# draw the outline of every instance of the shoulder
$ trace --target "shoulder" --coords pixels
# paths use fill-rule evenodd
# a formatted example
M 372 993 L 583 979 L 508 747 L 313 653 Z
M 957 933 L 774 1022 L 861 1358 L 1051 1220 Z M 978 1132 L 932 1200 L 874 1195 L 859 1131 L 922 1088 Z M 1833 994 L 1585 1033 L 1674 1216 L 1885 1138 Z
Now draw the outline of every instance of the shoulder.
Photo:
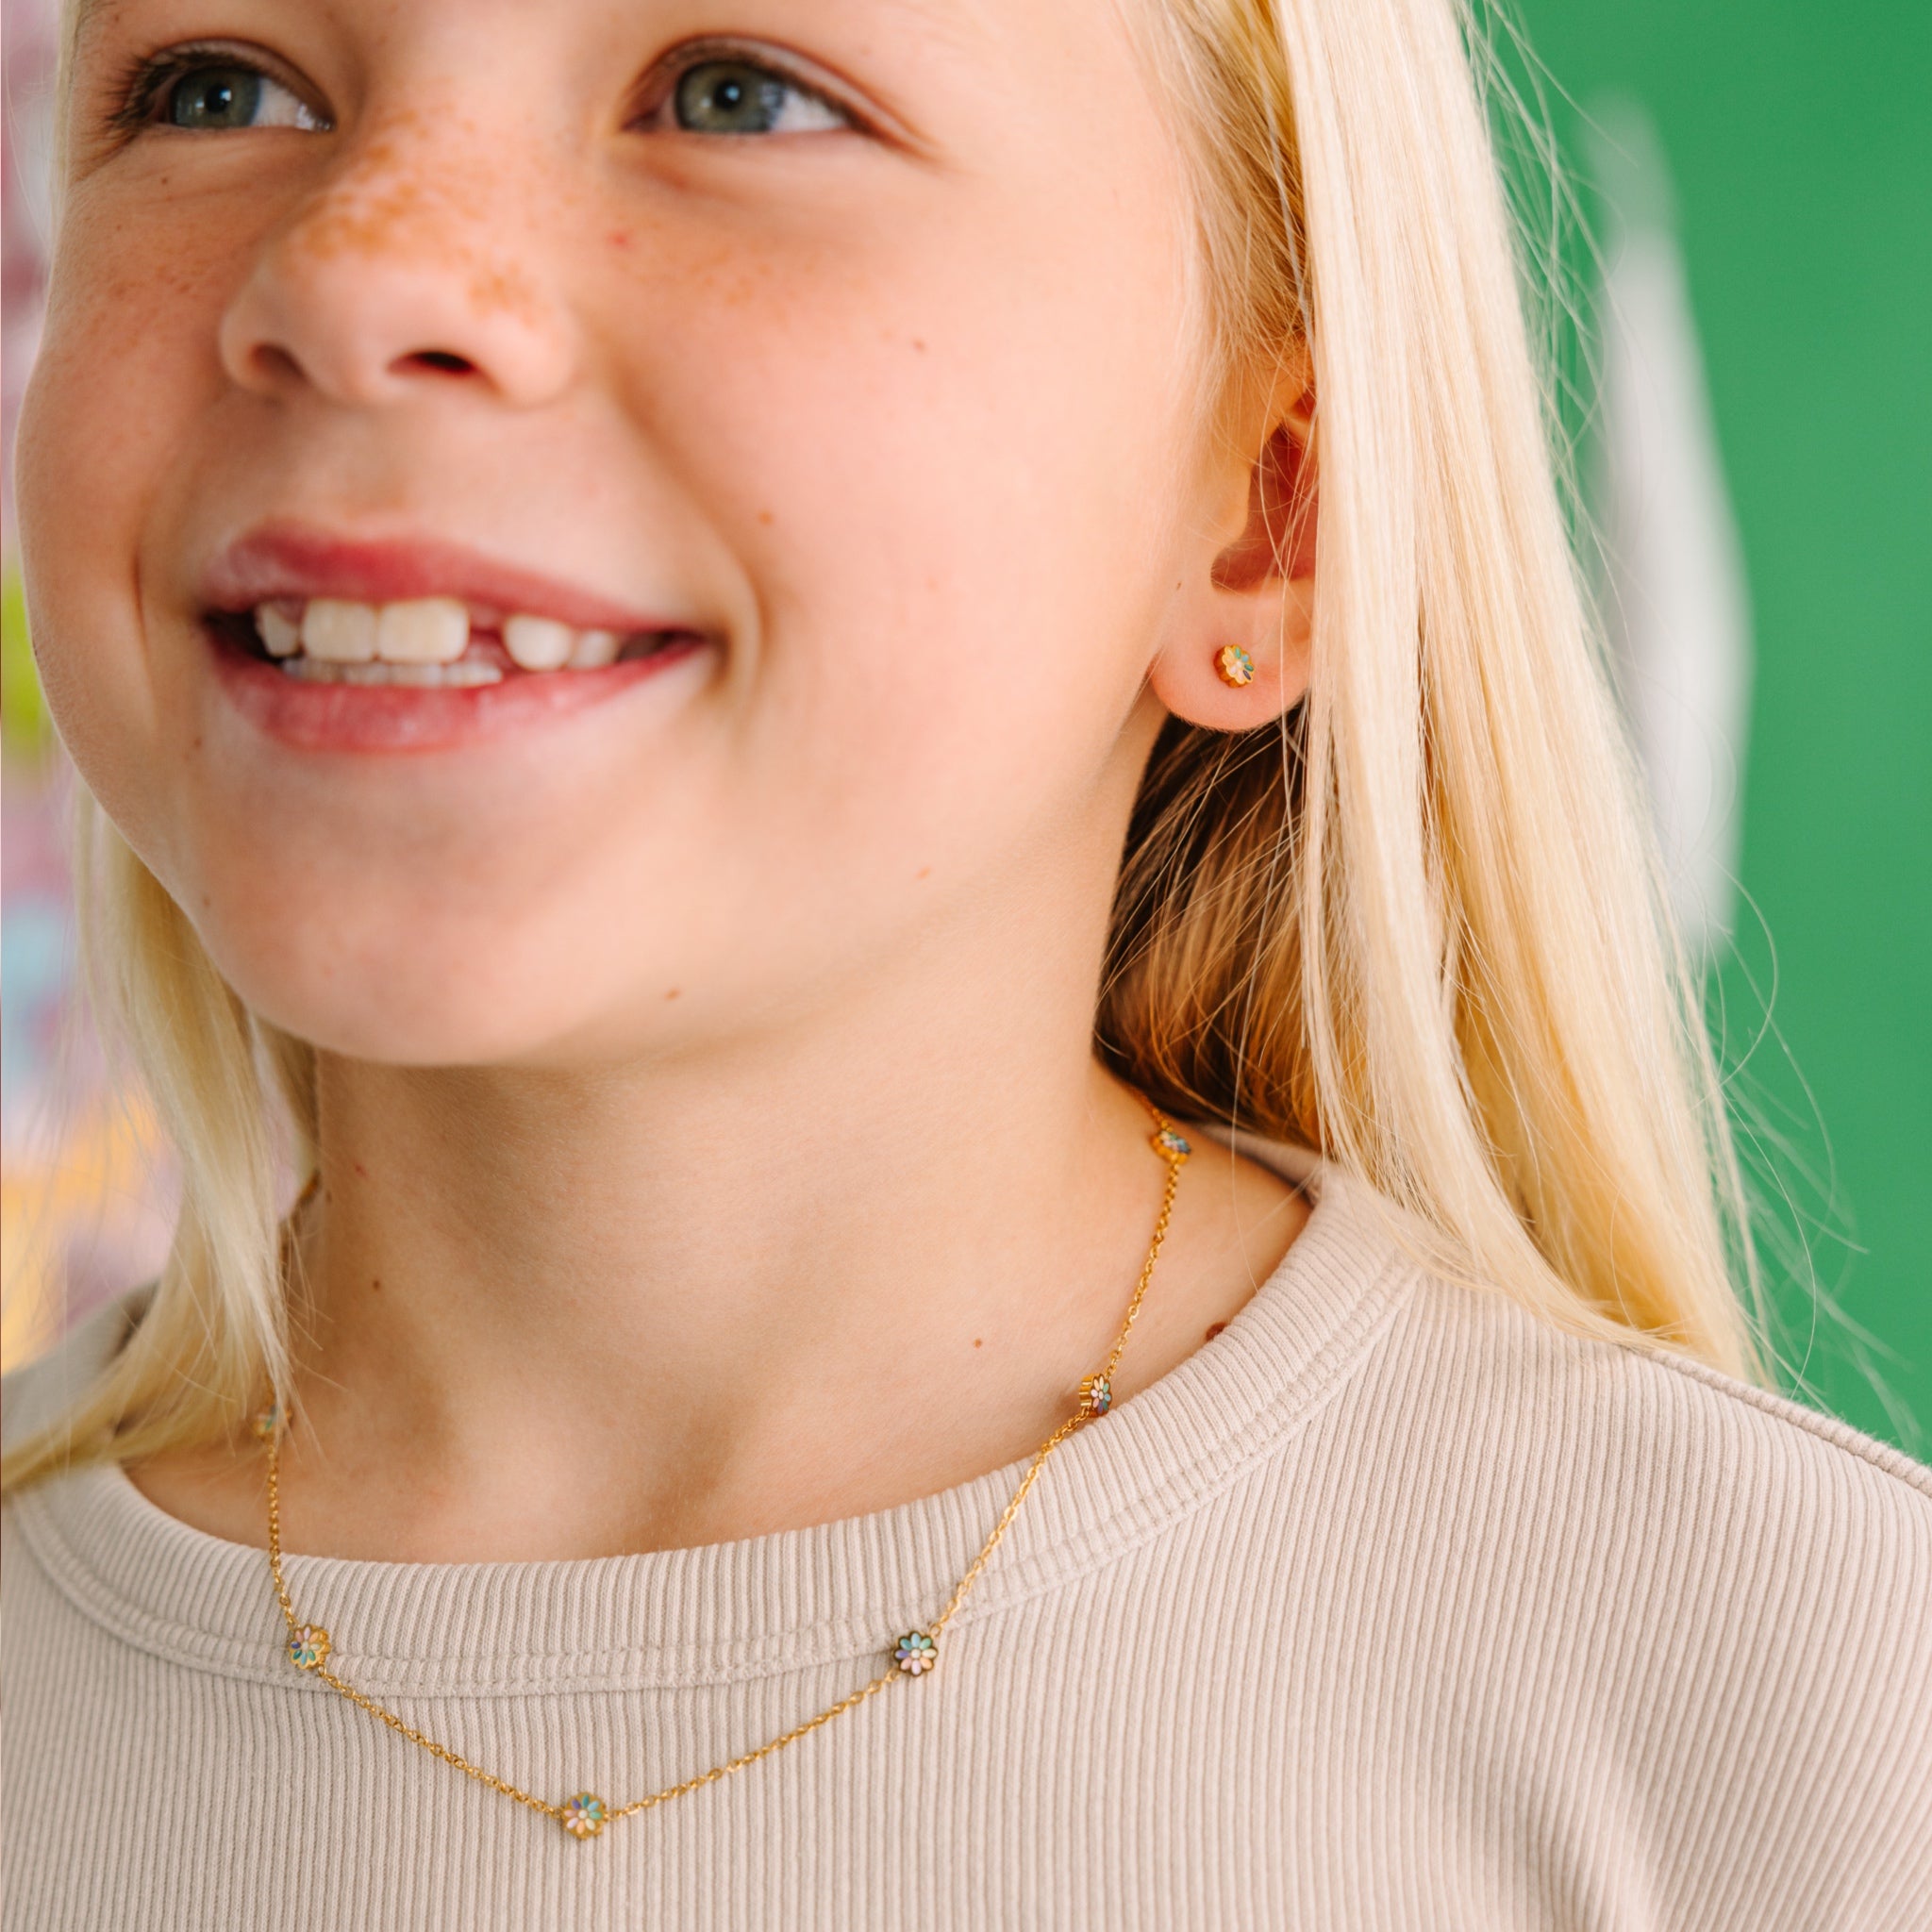
M 1406 1216 L 1353 1177 L 1321 1166 L 1316 1230 L 1325 1231 L 1327 1270 L 1383 1284 L 1375 1299 L 1388 1315 L 1334 1395 L 1367 1406 L 1383 1418 L 1376 1439 L 1392 1457 L 1448 1457 L 1461 1478 L 1488 1487 L 1524 1484 L 1550 1508 L 1589 1498 L 1707 1536 L 1729 1529 L 1745 1536 L 1828 1534 L 1842 1540 L 1923 1546 L 1932 1541 L 1932 1469 L 1846 1423 L 1635 1336 L 1624 1344 L 1560 1330 L 1500 1289 L 1448 1281 L 1413 1257 L 1430 1249 L 1423 1230 L 1405 1233 Z
M 1735 1537 L 1754 1542 L 1827 1537 L 1840 1546 L 1891 1547 L 1932 1556 L 1932 1468 L 1834 1417 L 1736 1379 L 1701 1362 L 1634 1339 L 1629 1344 L 1569 1336 L 1499 1291 L 1465 1288 L 1422 1274 L 1392 1336 L 1386 1372 L 1408 1380 L 1416 1398 L 1452 1414 L 1493 1443 L 1537 1450 L 1539 1466 L 1559 1494 L 1579 1484 L 1600 1500 L 1704 1541 Z
M 145 1307 L 149 1290 L 143 1286 L 120 1294 L 76 1321 L 58 1344 L 0 1379 L 0 1439 L 8 1452 L 60 1418 L 113 1359 Z
M 1400 1453 L 1430 1462 L 1456 1489 L 1440 1499 L 1452 1509 L 1505 1508 L 1511 1562 L 1567 1557 L 1599 1583 L 1619 1579 L 1651 1602 L 1735 1619 L 1740 1642 L 1755 1632 L 1783 1641 L 1840 1642 L 1852 1626 L 1869 1627 L 1875 1655 L 1895 1639 L 1932 1660 L 1932 1469 L 1845 1423 L 1653 1345 L 1584 1339 L 1557 1329 L 1500 1291 L 1462 1287 L 1421 1272 L 1369 1367 L 1379 1405 L 1414 1420 Z
M 1271 1630 L 1324 1677 L 1330 1717 L 1370 1736 L 1399 1730 L 1414 1777 L 1461 1815 L 1469 1807 L 1597 1880 L 1607 1857 L 1655 1904 L 1698 1918 L 1717 1896 L 1753 1902 L 1735 1923 L 1801 1926 L 1922 1924 L 1932 1891 L 1932 1470 L 1847 1424 L 1657 1348 L 1566 1334 L 1500 1291 L 1457 1285 L 1402 1259 L 1384 1321 L 1298 1432 L 1277 1438 L 1245 1499 L 1256 1522 L 1295 1524 L 1298 1576 L 1266 1586 L 1284 1607 Z M 1366 1214 L 1348 1224 L 1357 1255 L 1382 1266 L 1393 1246 Z
M 1660 1872 L 1731 1874 L 1748 1891 L 1753 1859 L 1785 1860 L 1793 1887 L 1822 1916 L 1789 1923 L 1851 1923 L 1837 1912 L 1853 1896 L 1874 1908 L 1864 1924 L 1896 1924 L 1853 1870 L 1864 1858 L 1892 1885 L 1932 1890 L 1932 1469 L 1840 1422 L 1672 1354 L 1564 1334 L 1501 1293 L 1459 1287 L 1417 1270 L 1396 1313 L 1326 1418 L 1334 1472 L 1298 1472 L 1351 1494 L 1347 1560 L 1369 1568 L 1357 1610 L 1422 1668 L 1422 1699 L 1484 1767 L 1522 1756 L 1567 1786 L 1587 1763 L 1595 1802 L 1626 1816 Z M 1926 1845 L 1924 1868 L 1903 1871 L 1892 1845 Z
M 1425 1235 L 1362 1183 L 1324 1165 L 1316 1178 L 1318 1212 L 1286 1262 L 1269 1299 L 1310 1310 L 1374 1309 L 1327 1391 L 1313 1443 L 1332 1442 L 1355 1469 L 1375 1472 L 1377 1508 L 1406 1525 L 1409 1509 L 1425 1509 L 1432 1524 L 1460 1525 L 1465 1549 L 1492 1548 L 1498 1561 L 1532 1565 L 1541 1550 L 1604 1567 L 1624 1563 L 1718 1597 L 1741 1587 L 1737 1564 L 1748 1555 L 1831 1553 L 1808 1573 L 1809 1588 L 1874 1596 L 1932 1646 L 1932 1469 L 1850 1424 L 1634 1336 L 1627 1342 L 1579 1336 L 1558 1328 L 1499 1289 L 1447 1280 L 1414 1257 L 1430 1251 Z

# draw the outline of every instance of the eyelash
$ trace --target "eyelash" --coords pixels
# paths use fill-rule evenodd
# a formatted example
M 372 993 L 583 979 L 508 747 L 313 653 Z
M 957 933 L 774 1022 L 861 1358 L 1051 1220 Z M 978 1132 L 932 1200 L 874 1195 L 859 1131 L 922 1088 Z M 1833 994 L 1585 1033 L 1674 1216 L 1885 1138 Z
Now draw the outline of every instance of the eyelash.
M 191 42 L 130 62 L 116 92 L 120 102 L 108 118 L 112 131 L 127 139 L 158 123 L 156 116 L 169 86 L 202 67 L 218 64 L 253 72 L 284 87 L 290 83 L 258 57 L 251 57 L 234 46 L 220 42 Z
M 130 61 L 116 91 L 119 103 L 108 118 L 111 131 L 127 140 L 158 124 L 158 114 L 170 86 L 204 66 L 218 62 L 257 73 L 285 87 L 290 83 L 258 58 L 226 43 L 190 43 Z M 866 129 L 868 123 L 854 108 L 760 50 L 756 55 L 740 42 L 708 40 L 680 46 L 648 76 L 649 106 L 631 118 L 626 126 L 663 113 L 687 75 L 709 62 L 733 61 L 766 72 L 824 108 L 858 131 Z

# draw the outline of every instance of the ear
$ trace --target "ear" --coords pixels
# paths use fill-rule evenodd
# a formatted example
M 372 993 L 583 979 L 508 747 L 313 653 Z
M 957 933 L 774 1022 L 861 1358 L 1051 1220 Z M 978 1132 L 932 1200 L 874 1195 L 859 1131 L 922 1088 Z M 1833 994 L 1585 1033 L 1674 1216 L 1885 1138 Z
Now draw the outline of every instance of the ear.
M 1203 480 L 1195 533 L 1185 541 L 1176 591 L 1148 678 L 1156 696 L 1175 716 L 1215 729 L 1242 730 L 1266 723 L 1299 704 L 1307 688 L 1312 633 L 1317 513 L 1310 362 L 1303 347 L 1284 362 L 1262 404 L 1246 411 L 1247 435 L 1211 460 Z M 1231 686 L 1217 668 L 1227 646 L 1245 653 L 1255 668 L 1250 683 Z

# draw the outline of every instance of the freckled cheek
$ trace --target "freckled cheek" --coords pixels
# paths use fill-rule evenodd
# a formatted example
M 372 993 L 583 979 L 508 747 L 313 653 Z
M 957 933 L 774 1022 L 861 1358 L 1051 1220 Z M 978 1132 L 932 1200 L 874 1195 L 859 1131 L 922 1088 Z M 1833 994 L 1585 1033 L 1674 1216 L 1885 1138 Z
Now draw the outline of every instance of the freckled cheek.
M 226 388 L 217 346 L 222 315 L 243 272 L 228 251 L 210 243 L 198 248 L 167 230 L 91 230 L 83 225 L 61 248 L 32 389 L 40 435 L 36 459 L 51 463 L 66 504 L 88 506 L 87 517 L 75 520 L 99 543 L 125 546 L 133 535 L 125 516 L 160 492 L 208 411 Z
M 36 641 L 51 707 L 84 773 L 98 789 L 125 790 L 140 765 L 159 757 L 162 713 L 139 606 L 157 534 L 176 520 L 192 485 L 194 441 L 224 385 L 213 341 L 225 294 L 215 262 L 167 247 L 160 237 L 122 233 L 71 224 L 58 258 L 41 350 L 23 409 L 17 470 L 24 554 Z

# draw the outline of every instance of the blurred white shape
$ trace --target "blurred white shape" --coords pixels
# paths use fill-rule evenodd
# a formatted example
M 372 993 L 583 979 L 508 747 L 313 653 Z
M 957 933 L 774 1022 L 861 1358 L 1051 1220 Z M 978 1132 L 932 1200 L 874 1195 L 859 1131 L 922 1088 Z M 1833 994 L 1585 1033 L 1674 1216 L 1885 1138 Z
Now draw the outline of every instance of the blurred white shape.
M 1617 100 L 1593 107 L 1591 166 L 1605 203 L 1600 463 L 1596 499 L 1607 570 L 1606 610 L 1623 696 L 1648 783 L 1674 910 L 1691 955 L 1707 955 L 1732 931 L 1752 666 L 1751 618 L 1741 548 L 1724 480 L 1682 255 L 1678 245 L 1668 170 L 1652 123 L 1636 105 Z

